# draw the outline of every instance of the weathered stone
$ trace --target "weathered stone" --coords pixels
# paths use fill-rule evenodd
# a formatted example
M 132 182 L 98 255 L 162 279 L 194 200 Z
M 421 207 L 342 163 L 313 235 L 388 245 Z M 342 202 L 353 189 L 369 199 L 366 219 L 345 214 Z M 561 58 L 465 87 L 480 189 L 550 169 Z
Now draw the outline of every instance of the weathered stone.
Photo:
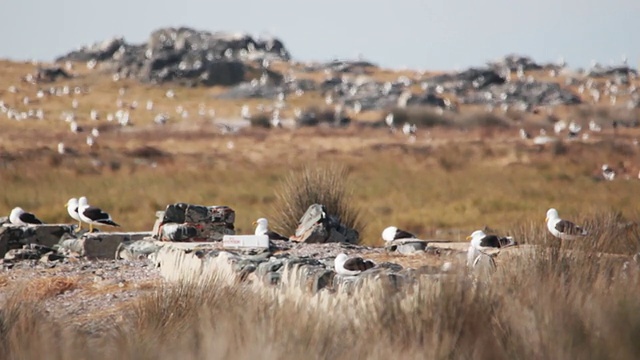
M 75 241 L 71 240 L 65 240 L 60 246 L 87 258 L 110 259 L 114 259 L 118 254 L 120 243 L 141 240 L 152 235 L 148 232 L 134 233 L 99 233 L 86 233 L 79 239 Z
M 277 272 L 269 272 L 264 275 L 263 280 L 266 285 L 279 285 L 281 282 L 282 278 L 282 274 Z
M 247 76 L 259 77 L 259 69 L 242 61 L 265 59 L 289 60 L 290 56 L 281 41 L 275 38 L 255 39 L 245 34 L 212 33 L 183 27 L 181 28 L 162 28 L 153 32 L 146 43 L 139 45 L 128 44 L 121 38 L 116 38 L 72 52 L 56 59 L 56 61 L 98 61 L 102 67 L 110 70 L 122 77 L 132 77 L 145 82 L 158 83 L 173 81 L 190 86 L 201 85 L 209 86 L 218 85 L 233 85 L 244 81 Z
M 157 212 L 158 220 L 154 226 L 153 235 L 156 239 L 164 241 L 196 241 L 201 242 L 212 241 L 221 241 L 224 235 L 235 235 L 234 225 L 235 217 L 235 211 L 227 206 L 206 206 L 181 203 L 169 204 L 164 212 Z
M 27 244 L 37 244 L 52 247 L 58 243 L 65 233 L 68 235 L 73 233 L 73 226 L 62 224 L 29 225 L 25 226 L 21 225 L 5 225 L 0 226 L 0 254 L 3 256 L 8 251 L 12 249 L 18 249 Z
M 314 272 L 312 280 L 311 289 L 312 292 L 315 293 L 327 287 L 331 287 L 333 283 L 333 279 L 336 274 L 333 270 L 321 270 Z
M 387 251 L 394 252 L 398 252 L 402 254 L 410 254 L 421 251 L 424 251 L 427 246 L 427 242 L 423 240 L 415 239 L 400 239 L 392 241 L 386 243 L 385 248 Z
M 295 235 L 290 238 L 297 242 L 313 243 L 342 242 L 353 243 L 357 243 L 359 236 L 357 231 L 346 226 L 340 222 L 338 218 L 327 213 L 325 206 L 320 204 L 312 204 L 307 210 L 300 220 L 300 224 L 296 230 Z
M 271 259 L 271 260 L 264 262 L 263 262 L 258 265 L 257 272 L 260 277 L 263 277 L 266 273 L 271 272 L 276 272 L 282 268 L 284 264 L 284 261 L 275 259 Z
M 144 239 L 138 240 L 124 241 L 118 245 L 116 252 L 116 260 L 121 259 L 132 261 L 141 259 L 146 258 L 151 254 L 156 252 L 161 248 L 156 242 L 151 239 Z

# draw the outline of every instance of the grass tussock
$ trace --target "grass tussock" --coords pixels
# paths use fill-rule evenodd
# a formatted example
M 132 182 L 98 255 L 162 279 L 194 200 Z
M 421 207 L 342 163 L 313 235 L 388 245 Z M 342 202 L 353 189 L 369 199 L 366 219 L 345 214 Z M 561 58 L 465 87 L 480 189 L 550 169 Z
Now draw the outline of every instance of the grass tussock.
M 303 291 L 292 277 L 279 288 L 247 282 L 239 283 L 230 282 L 222 267 L 217 275 L 166 283 L 125 311 L 124 318 L 113 332 L 91 341 L 86 334 L 72 332 L 73 328 L 62 330 L 47 322 L 47 316 L 37 304 L 28 302 L 25 307 L 17 306 L 20 298 L 10 297 L 0 312 L 3 351 L 10 358 L 48 354 L 48 358 L 143 358 L 168 359 L 177 357 L 218 359 L 229 358 L 293 359 L 298 358 L 438 358 L 500 359 L 529 358 L 541 359 L 592 358 L 635 359 L 640 349 L 640 267 L 628 256 L 598 256 L 599 250 L 586 243 L 581 250 L 548 245 L 505 249 L 498 257 L 498 268 L 491 276 L 480 278 L 469 275 L 461 264 L 457 264 L 461 270 L 444 277 L 421 276 L 415 282 L 397 286 L 378 281 L 365 282 L 351 293 L 324 291 L 314 294 Z M 529 232 L 531 242 L 541 242 L 546 236 L 546 232 L 521 229 Z M 41 334 L 49 330 L 49 335 L 27 347 L 25 337 Z M 592 218 L 603 226 L 616 218 Z M 612 227 L 601 232 L 614 235 L 617 230 Z M 51 339 L 59 343 L 52 352 Z M 617 249 L 604 247 L 606 254 Z
M 356 230 L 361 234 L 364 229 L 364 224 L 360 219 L 360 210 L 354 205 L 352 189 L 347 186 L 349 179 L 349 171 L 345 166 L 330 165 L 321 167 L 304 167 L 300 172 L 291 172 L 284 180 L 280 188 L 276 193 L 276 201 L 274 205 L 273 222 L 276 228 L 288 234 L 294 234 L 300 220 L 311 204 L 321 204 L 325 206 L 328 213 L 338 217 L 343 224 Z

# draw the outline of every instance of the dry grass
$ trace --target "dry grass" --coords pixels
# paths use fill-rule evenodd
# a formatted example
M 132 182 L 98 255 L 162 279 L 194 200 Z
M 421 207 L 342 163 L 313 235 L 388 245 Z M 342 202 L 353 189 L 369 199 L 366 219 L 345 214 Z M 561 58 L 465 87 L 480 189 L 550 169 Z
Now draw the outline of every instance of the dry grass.
M 28 301 L 41 301 L 64 293 L 77 288 L 79 282 L 78 278 L 62 277 L 54 276 L 56 277 L 44 277 L 31 280 L 17 290 L 22 293 L 21 297 Z
M 325 167 L 305 167 L 299 172 L 291 172 L 276 193 L 277 200 L 274 205 L 273 220 L 275 227 L 289 234 L 294 234 L 300 219 L 312 204 L 319 204 L 324 205 L 329 215 L 336 216 L 341 223 L 361 233 L 364 231 L 364 225 L 360 217 L 361 211 L 353 204 L 353 189 L 348 187 L 349 179 L 348 169 L 343 166 L 332 165 Z
M 490 277 L 475 280 L 463 271 L 444 278 L 421 277 L 416 284 L 398 288 L 384 282 L 368 282 L 351 294 L 323 292 L 311 295 L 300 288 L 294 278 L 285 281 L 280 289 L 230 281 L 223 268 L 197 281 L 168 283 L 135 304 L 113 331 L 93 338 L 47 322 L 47 315 L 35 304 L 12 297 L 1 311 L 3 353 L 9 358 L 79 358 L 168 359 L 177 357 L 193 359 L 243 358 L 258 357 L 265 359 L 326 358 L 439 358 L 500 359 L 527 358 L 602 358 L 635 359 L 640 347 L 637 341 L 640 329 L 640 268 L 629 256 L 605 257 L 589 241 L 578 243 L 574 249 L 566 249 L 547 242 L 547 232 L 529 230 L 527 242 L 541 244 L 533 250 L 501 254 L 498 270 Z M 600 229 L 598 234 L 617 234 L 618 228 L 611 221 L 617 217 L 585 216 L 600 227 L 608 223 L 612 226 Z M 29 341 L 30 336 L 45 334 L 38 342 Z M 621 250 L 616 244 L 616 249 L 602 248 L 605 252 Z M 629 235 L 625 241 L 638 240 Z M 603 238 L 602 244 L 613 243 Z

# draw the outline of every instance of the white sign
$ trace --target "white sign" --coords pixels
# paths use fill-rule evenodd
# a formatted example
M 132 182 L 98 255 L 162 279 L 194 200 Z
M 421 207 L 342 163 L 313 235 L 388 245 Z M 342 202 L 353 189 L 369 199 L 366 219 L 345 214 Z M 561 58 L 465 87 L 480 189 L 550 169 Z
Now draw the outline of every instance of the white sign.
M 269 246 L 269 240 L 268 235 L 223 235 L 223 247 L 226 248 L 268 248 Z

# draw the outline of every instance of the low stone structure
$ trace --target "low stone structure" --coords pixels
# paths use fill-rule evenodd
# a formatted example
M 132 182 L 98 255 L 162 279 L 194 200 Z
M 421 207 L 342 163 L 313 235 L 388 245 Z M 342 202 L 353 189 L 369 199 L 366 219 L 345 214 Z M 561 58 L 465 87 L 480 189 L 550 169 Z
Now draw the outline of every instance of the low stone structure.
M 227 206 L 206 206 L 181 203 L 169 204 L 165 210 L 156 213 L 157 219 L 152 232 L 153 239 L 164 241 L 221 241 L 224 235 L 235 235 L 235 230 L 234 226 L 235 218 L 235 211 Z
M 4 256 L 9 250 L 20 249 L 31 244 L 41 245 L 46 247 L 51 248 L 58 244 L 63 236 L 73 236 L 74 230 L 74 226 L 65 224 L 26 225 L 21 225 L 3 224 L 0 228 L 0 256 Z

